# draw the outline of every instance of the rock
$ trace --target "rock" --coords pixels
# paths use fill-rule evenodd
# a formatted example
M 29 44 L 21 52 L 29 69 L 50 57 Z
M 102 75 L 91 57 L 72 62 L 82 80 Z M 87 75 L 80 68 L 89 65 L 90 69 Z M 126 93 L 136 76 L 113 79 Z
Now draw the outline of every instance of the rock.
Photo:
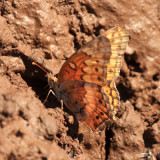
M 73 158 L 78 159 L 85 159 L 132 160 L 139 159 L 140 153 L 147 153 L 150 148 L 154 157 L 159 154 L 160 148 L 159 130 L 160 104 L 159 96 L 160 76 L 160 60 L 159 56 L 160 50 L 159 46 L 160 38 L 159 34 L 160 18 L 159 10 L 160 4 L 158 1 L 149 0 L 145 1 L 109 1 L 111 0 L 97 1 L 81 0 L 77 1 L 69 0 L 47 0 L 17 1 L 5 0 L 0 3 L 0 10 L 1 14 L 0 19 L 0 159 L 69 159 Z M 47 79 L 45 73 L 35 66 L 32 65 L 33 60 L 55 75 L 58 73 L 64 61 L 78 49 L 87 42 L 103 33 L 106 30 L 116 26 L 122 26 L 129 30 L 130 40 L 124 58 L 121 75 L 117 80 L 117 87 L 120 93 L 121 99 L 121 105 L 115 121 L 102 132 L 98 133 L 91 132 L 85 125 L 78 121 L 65 107 L 61 110 L 59 101 L 51 94 L 45 104 L 42 103 L 46 97 L 48 90 L 44 89 L 47 84 Z

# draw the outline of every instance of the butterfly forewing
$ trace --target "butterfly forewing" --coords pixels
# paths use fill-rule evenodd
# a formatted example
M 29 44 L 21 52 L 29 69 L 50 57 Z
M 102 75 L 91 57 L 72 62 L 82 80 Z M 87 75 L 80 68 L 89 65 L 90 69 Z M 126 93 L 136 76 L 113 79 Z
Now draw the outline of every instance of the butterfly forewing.
M 58 79 L 58 83 L 59 85 L 68 80 L 77 80 L 95 83 L 100 85 L 104 85 L 107 72 L 107 65 L 109 62 L 111 54 L 111 48 L 109 40 L 105 37 L 103 36 L 101 36 L 97 38 L 88 43 L 84 46 L 67 60 L 62 67 L 59 74 Z
M 112 54 L 111 55 L 109 64 L 107 66 L 107 72 L 106 79 L 109 80 L 114 80 L 119 76 L 121 65 L 122 67 L 122 56 L 124 53 L 129 40 L 129 35 L 127 30 L 121 27 L 118 27 L 111 29 L 106 32 L 105 35 L 110 41 L 111 45 L 111 50 Z
M 122 63 L 122 56 L 125 50 L 128 43 L 128 33 L 125 29 L 120 27 L 116 27 L 116 28 L 111 29 L 104 34 L 104 36 L 100 36 L 97 38 L 89 42 L 80 49 L 67 60 L 63 65 L 59 73 L 58 79 L 58 83 L 59 85 L 68 80 L 77 80 L 95 83 L 101 85 L 101 86 L 105 86 L 107 82 L 107 80 L 115 80 L 119 75 L 120 70 Z

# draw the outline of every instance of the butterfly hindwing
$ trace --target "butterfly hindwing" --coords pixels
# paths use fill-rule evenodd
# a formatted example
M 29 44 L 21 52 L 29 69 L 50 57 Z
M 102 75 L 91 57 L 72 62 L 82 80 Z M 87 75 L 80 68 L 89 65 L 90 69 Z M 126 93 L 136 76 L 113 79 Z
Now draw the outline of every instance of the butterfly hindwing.
M 96 84 L 82 81 L 77 81 L 73 80 L 71 81 L 67 81 L 62 84 L 59 89 L 59 98 L 62 99 L 67 108 L 77 117 L 77 119 L 83 122 L 91 129 L 95 131 L 97 130 L 101 130 L 104 128 L 105 124 L 106 123 L 112 119 L 113 115 L 111 108 L 110 101 L 109 97 L 103 91 L 101 86 Z
M 101 91 L 109 97 L 109 99 L 110 105 L 113 116 L 113 120 L 115 117 L 114 117 L 118 110 L 119 110 L 120 102 L 120 98 L 119 93 L 117 89 L 114 81 L 108 81 L 108 83 L 104 86 L 102 88 L 103 91 Z

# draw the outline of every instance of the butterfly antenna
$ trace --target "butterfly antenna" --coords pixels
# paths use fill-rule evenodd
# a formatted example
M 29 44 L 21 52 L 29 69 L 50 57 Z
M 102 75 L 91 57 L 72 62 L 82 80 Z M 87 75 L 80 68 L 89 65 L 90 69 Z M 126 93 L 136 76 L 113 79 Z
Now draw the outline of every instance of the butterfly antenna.
M 52 47 L 50 45 L 50 53 L 52 61 L 52 69 L 53 67 L 53 61 L 54 57 L 53 56 Z
M 53 60 L 55 59 L 59 61 L 59 64 L 61 62 L 60 58 L 56 56 L 53 52 L 53 46 L 50 46 L 50 53 L 52 61 L 52 68 L 54 68 L 54 65 Z
M 35 65 L 41 69 L 47 74 L 49 73 L 43 68 L 41 66 L 34 62 L 32 62 L 32 65 Z

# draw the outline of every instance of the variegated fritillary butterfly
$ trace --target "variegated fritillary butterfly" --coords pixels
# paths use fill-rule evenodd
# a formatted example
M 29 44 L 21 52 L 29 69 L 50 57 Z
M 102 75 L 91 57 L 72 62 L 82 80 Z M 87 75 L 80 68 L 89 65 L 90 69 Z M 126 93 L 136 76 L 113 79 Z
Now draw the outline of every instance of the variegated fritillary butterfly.
M 100 131 L 104 129 L 107 123 L 111 121 L 114 117 L 117 112 L 119 106 L 120 100 L 119 94 L 116 88 L 115 83 L 115 79 L 119 76 L 120 70 L 122 63 L 122 55 L 124 54 L 126 47 L 128 43 L 129 37 L 127 30 L 121 27 L 116 27 L 109 30 L 103 35 L 96 38 L 89 42 L 81 48 L 66 61 L 63 65 L 58 75 L 58 79 L 54 78 L 52 74 L 48 72 L 48 82 L 50 87 L 58 98 L 59 100 L 63 100 L 65 105 L 77 118 L 79 120 L 86 124 L 91 130 L 96 131 Z

